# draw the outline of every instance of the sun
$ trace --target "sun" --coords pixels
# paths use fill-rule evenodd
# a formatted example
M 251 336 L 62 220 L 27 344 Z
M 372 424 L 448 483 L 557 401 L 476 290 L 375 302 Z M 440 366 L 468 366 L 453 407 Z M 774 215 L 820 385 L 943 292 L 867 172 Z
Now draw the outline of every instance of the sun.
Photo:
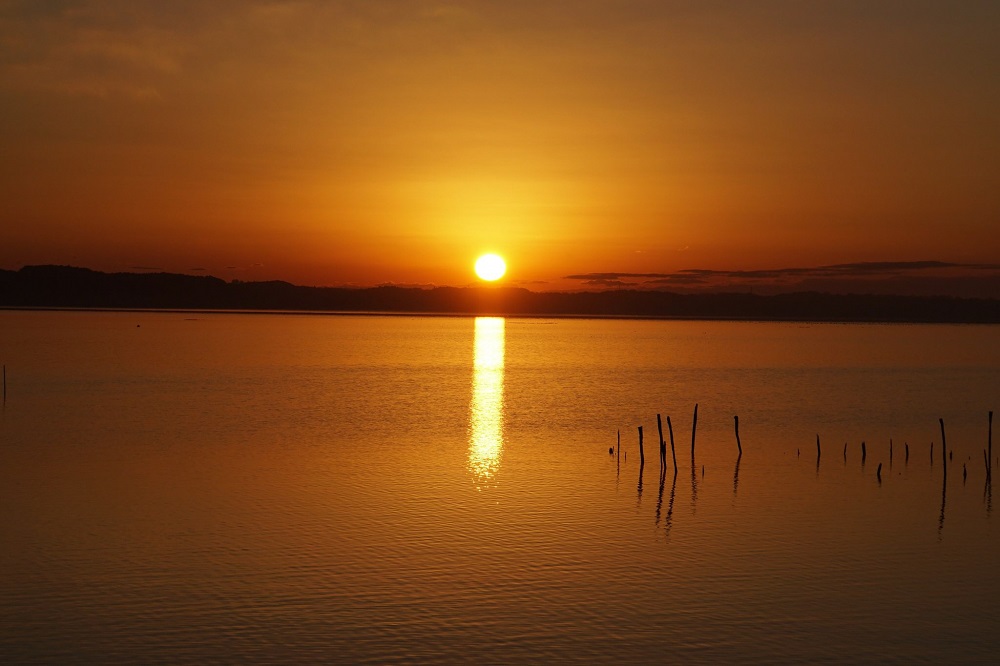
M 475 264 L 475 271 L 478 277 L 486 281 L 495 281 L 502 277 L 506 271 L 506 264 L 503 258 L 496 254 L 489 253 L 483 255 L 478 258 Z

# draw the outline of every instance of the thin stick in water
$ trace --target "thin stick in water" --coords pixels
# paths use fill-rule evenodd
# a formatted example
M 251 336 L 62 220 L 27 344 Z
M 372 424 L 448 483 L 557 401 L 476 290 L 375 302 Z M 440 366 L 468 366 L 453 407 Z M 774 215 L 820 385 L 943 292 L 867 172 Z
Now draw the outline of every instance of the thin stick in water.
M 676 475 L 677 467 L 677 463 L 676 459 L 674 439 L 671 421 L 669 414 L 667 418 L 668 432 L 670 441 L 672 458 L 675 472 Z
M 694 458 L 695 448 L 695 440 L 697 424 L 698 404 L 696 403 L 694 410 L 692 430 L 692 434 L 691 449 L 692 459 Z
M 739 455 L 740 457 L 742 454 L 742 450 L 739 432 L 739 421 L 738 416 L 734 416 L 734 420 L 736 441 L 738 447 Z
M 939 418 L 940 425 L 942 437 L 942 460 L 946 471 L 948 459 L 947 454 L 947 449 L 945 433 L 945 428 L 943 418 Z
M 640 466 L 644 466 L 643 436 L 643 426 L 638 426 L 639 449 L 640 455 Z
M 665 450 L 665 442 L 663 436 L 661 416 L 658 412 L 657 417 L 657 423 L 659 442 L 659 450 L 661 467 L 665 469 L 666 465 Z

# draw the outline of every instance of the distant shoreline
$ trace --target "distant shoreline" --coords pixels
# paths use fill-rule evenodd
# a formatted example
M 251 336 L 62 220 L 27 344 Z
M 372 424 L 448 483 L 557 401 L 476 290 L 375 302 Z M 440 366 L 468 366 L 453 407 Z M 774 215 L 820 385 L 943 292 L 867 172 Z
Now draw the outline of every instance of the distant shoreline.
M 501 287 L 379 287 L 363 288 L 303 287 L 284 282 L 227 282 L 215 277 L 160 273 L 103 273 L 81 268 L 58 266 L 30 266 L 17 271 L 0 270 L 0 309 L 11 311 L 138 312 L 175 312 L 179 313 L 387 316 L 500 316 L 514 318 L 615 319 L 697 321 L 745 321 L 815 323 L 935 323 L 1000 324 L 1000 300 L 931 296 L 898 296 L 809 292 L 767 295 L 743 293 L 714 293 L 682 294 L 664 291 L 621 290 L 588 292 L 533 292 L 523 288 Z

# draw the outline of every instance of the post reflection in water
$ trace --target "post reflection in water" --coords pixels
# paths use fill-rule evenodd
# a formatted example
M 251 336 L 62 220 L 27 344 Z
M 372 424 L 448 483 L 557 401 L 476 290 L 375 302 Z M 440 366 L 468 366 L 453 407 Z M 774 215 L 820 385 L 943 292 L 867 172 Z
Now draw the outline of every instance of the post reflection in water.
M 478 483 L 486 483 L 493 479 L 499 467 L 503 449 L 505 403 L 504 390 L 505 322 L 503 317 L 477 317 L 475 321 L 474 344 L 474 366 L 472 396 L 470 408 L 468 467 Z

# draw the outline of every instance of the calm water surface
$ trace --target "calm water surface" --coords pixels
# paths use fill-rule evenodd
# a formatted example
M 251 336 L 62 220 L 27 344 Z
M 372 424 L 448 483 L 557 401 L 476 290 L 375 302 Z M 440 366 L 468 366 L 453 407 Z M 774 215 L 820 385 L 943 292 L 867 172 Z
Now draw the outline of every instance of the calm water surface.
M 0 312 L 0 359 L 7 367 L 7 399 L 0 413 L 0 663 L 410 662 L 935 662 L 995 663 L 1000 647 L 999 534 L 986 475 L 987 411 L 1000 406 L 1000 327 L 898 326 L 694 322 L 140 313 Z M 656 413 L 671 417 L 678 466 L 660 474 Z M 739 415 L 743 455 L 738 459 L 732 416 Z M 644 428 L 646 466 L 639 467 L 638 425 Z M 949 460 L 946 468 L 938 419 L 945 419 Z M 694 456 L 691 438 L 694 404 L 699 409 Z M 621 455 L 608 455 L 621 431 Z

